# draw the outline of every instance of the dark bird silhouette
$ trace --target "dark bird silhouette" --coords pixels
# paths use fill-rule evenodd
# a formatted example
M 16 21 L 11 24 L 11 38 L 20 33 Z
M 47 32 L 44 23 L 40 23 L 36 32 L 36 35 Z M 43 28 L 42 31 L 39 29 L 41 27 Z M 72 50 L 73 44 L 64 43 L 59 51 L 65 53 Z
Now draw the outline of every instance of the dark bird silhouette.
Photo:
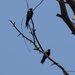
M 43 57 L 41 61 L 42 65 L 44 63 L 47 57 L 44 55 L 43 56 Z M 50 53 L 50 49 L 49 49 L 45 52 L 49 57 Z
M 24 26 L 28 28 L 29 26 L 29 24 L 28 24 L 33 15 L 33 9 L 31 8 L 27 11 L 26 22 L 26 26 Z

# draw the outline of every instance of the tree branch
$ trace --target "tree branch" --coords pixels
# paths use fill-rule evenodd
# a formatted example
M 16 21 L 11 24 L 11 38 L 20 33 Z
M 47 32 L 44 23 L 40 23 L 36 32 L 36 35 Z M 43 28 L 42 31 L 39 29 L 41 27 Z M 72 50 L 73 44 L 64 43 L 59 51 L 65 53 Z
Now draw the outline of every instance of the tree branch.
M 35 40 L 36 40 L 38 44 L 40 49 L 43 51 L 44 51 L 44 50 L 41 45 L 37 37 L 35 32 L 35 28 L 33 20 L 31 18 L 32 26 L 32 30 L 33 34 L 32 32 L 33 35 L 32 35 L 34 39 Z
M 27 37 L 15 26 L 15 22 L 12 22 L 12 20 L 9 20 L 12 24 L 15 29 L 20 33 L 18 34 L 23 36 L 22 37 L 29 41 L 31 43 L 35 46 L 35 50 L 41 51 L 39 47 L 39 46 L 36 45 L 34 41 L 33 41 Z M 41 46 L 41 45 L 40 44 L 40 46 Z
M 9 20 L 12 24 L 15 29 L 19 32 L 19 35 L 23 35 L 21 36 L 32 43 L 35 43 L 33 41 L 28 38 L 22 33 L 21 32 L 15 25 L 15 21 L 13 24 L 12 20 Z
M 45 53 L 46 52 L 41 51 L 52 63 L 53 61 L 53 64 L 57 66 L 62 70 L 64 75 L 69 75 L 65 69 L 58 63 L 55 61 Z
M 34 11 L 44 0 L 40 0 L 42 1 L 32 10 Z
M 36 45 L 36 43 L 35 43 L 30 39 L 28 38 L 23 34 L 21 32 L 15 25 L 15 21 L 14 23 L 10 20 L 9 20 L 12 24 L 14 28 L 18 31 L 21 36 L 22 34 L 22 37 L 26 39 L 32 43 L 35 47 L 36 49 L 34 50 L 37 50 L 45 55 L 49 60 L 53 62 L 53 64 L 57 65 L 62 71 L 63 71 L 64 75 L 69 75 L 65 69 L 58 63 L 52 59 L 52 58 L 47 55 L 41 47 L 41 46 L 36 36 L 36 34 L 34 34 L 35 38 L 38 43 L 38 45 L 40 45 L 40 49 L 39 46 Z
M 57 14 L 58 17 L 62 18 L 64 22 L 65 22 L 72 32 L 72 34 L 74 34 L 75 36 L 75 25 L 70 19 L 68 15 L 64 1 L 65 0 L 56 0 L 59 2 L 61 13 L 61 15 Z M 68 0 L 68 1 L 69 1 L 70 0 Z

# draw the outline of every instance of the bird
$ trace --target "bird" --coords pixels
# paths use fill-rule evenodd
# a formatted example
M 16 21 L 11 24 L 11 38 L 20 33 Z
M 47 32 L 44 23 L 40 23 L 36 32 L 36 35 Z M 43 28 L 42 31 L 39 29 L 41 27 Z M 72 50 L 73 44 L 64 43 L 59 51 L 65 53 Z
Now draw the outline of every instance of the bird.
M 29 26 L 29 24 L 28 24 L 33 15 L 33 9 L 31 8 L 27 11 L 26 20 L 26 24 L 25 29 L 27 26 L 27 30 Z
M 46 57 L 44 53 L 42 60 L 41 61 L 42 65 L 45 61 L 47 57 Z M 50 53 L 50 49 L 49 49 L 45 52 L 49 57 Z

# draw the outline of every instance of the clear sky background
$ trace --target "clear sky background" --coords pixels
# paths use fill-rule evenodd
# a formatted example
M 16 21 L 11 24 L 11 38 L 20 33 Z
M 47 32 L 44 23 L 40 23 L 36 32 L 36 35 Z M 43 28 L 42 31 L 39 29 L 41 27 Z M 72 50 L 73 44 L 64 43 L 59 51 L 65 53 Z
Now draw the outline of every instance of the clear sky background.
M 12 25 L 8 20 L 13 20 L 11 21 L 16 22 L 16 26 L 21 30 L 21 21 L 24 15 L 25 16 L 27 12 L 26 0 L 0 0 L 0 75 L 63 75 L 62 71 L 55 65 L 51 66 L 52 62 L 47 59 L 43 65 L 40 62 L 42 58 L 43 54 L 41 54 L 37 51 L 35 51 L 33 50 L 34 46 L 30 43 L 27 41 L 26 41 L 28 46 L 30 50 L 30 53 L 28 50 L 26 46 L 22 37 L 21 36 L 17 37 L 18 33 L 14 28 Z M 60 8 L 58 2 L 55 0 L 45 0 L 34 12 L 33 19 L 36 29 L 36 33 L 41 44 L 44 49 L 44 50 L 51 49 L 51 58 L 53 59 L 60 64 L 67 70 L 73 70 L 75 71 L 75 36 L 71 34 L 71 32 L 70 30 L 61 18 L 57 17 L 56 16 L 57 13 L 60 13 Z M 42 0 L 28 0 L 29 6 L 33 8 Z M 73 14 L 71 10 L 67 4 L 67 6 L 70 18 L 74 17 L 73 16 Z M 23 29 L 25 35 L 31 38 L 31 37 L 28 33 L 26 29 Z M 75 75 L 75 72 L 70 72 L 68 73 L 71 75 Z M 25 26 L 25 19 L 24 17 L 23 26 L 24 28 Z

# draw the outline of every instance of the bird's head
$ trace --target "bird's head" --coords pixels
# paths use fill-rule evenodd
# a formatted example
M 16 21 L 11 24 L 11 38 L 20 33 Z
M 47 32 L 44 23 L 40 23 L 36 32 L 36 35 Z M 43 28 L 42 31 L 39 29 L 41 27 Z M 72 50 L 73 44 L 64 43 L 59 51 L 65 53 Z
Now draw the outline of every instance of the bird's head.
M 49 52 L 52 50 L 48 49 Z
M 33 11 L 32 7 L 31 9 L 30 7 L 29 11 Z

